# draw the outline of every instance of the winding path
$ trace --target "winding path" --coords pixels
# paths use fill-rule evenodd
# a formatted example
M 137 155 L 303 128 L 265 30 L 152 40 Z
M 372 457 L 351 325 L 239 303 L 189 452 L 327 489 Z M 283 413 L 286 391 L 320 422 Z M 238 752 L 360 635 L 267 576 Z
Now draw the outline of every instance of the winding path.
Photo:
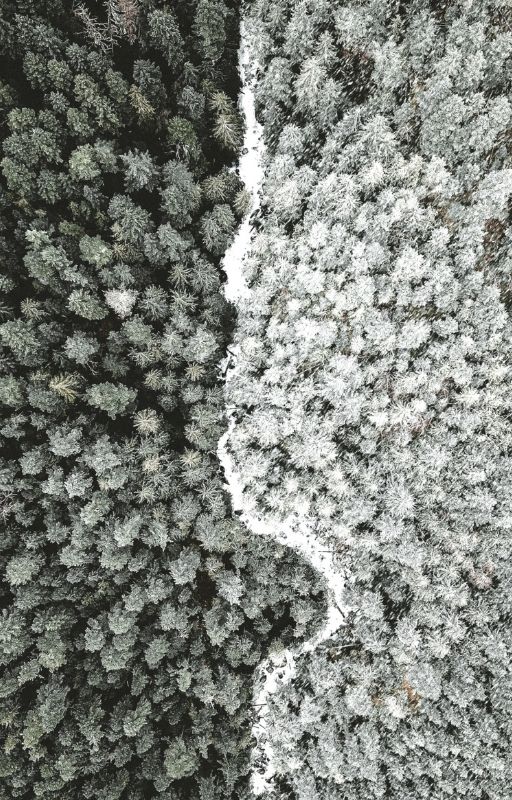
M 236 423 L 233 406 L 229 405 L 229 383 L 240 368 L 240 348 L 236 344 L 221 365 L 226 375 L 226 388 L 228 428 L 218 443 L 218 456 L 224 471 L 227 489 L 230 493 L 233 510 L 240 512 L 239 520 L 255 535 L 270 537 L 280 544 L 296 550 L 321 574 L 328 590 L 328 611 L 325 624 L 313 637 L 294 650 L 286 649 L 277 656 L 270 656 L 259 666 L 254 691 L 254 704 L 257 709 L 253 730 L 256 743 L 252 756 L 252 789 L 256 796 L 271 790 L 274 771 L 272 749 L 266 737 L 268 698 L 294 676 L 296 659 L 303 653 L 314 650 L 319 643 L 331 637 L 343 623 L 342 579 L 333 562 L 332 554 L 322 548 L 326 547 L 315 534 L 314 526 L 308 521 L 291 515 L 285 519 L 274 519 L 266 514 L 264 518 L 248 506 L 244 493 L 243 475 L 236 470 L 229 448 L 229 441 Z M 262 127 L 256 118 L 254 88 L 257 65 L 251 58 L 250 35 L 247 24 L 242 21 L 239 57 L 239 70 L 242 83 L 240 106 L 245 119 L 244 145 L 238 167 L 240 176 L 250 194 L 250 207 L 231 245 L 225 253 L 222 266 L 226 274 L 225 297 L 236 306 L 239 315 L 251 295 L 244 273 L 244 259 L 250 248 L 254 232 L 252 221 L 259 211 L 264 174 L 263 163 L 265 151 Z

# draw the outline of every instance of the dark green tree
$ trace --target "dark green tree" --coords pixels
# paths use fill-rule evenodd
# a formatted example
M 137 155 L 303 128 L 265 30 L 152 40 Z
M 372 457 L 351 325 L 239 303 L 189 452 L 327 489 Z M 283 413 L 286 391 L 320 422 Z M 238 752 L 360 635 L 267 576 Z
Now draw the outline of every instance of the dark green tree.
M 271 545 L 253 541 L 232 514 L 215 450 L 225 425 L 218 364 L 230 338 L 233 314 L 222 296 L 220 258 L 244 209 L 240 180 L 226 169 L 236 157 L 242 127 L 236 111 L 238 3 L 215 0 L 167 3 L 156 0 L 113 0 L 70 5 L 60 0 L 0 0 L 0 251 L 1 255 L 0 378 L 0 511 L 3 527 L 0 545 L 0 737 L 0 780 L 3 799 L 130 800 L 158 797 L 167 800 L 247 797 L 253 672 L 272 639 L 289 640 L 304 621 L 303 599 L 309 595 L 308 571 L 286 552 L 276 564 Z

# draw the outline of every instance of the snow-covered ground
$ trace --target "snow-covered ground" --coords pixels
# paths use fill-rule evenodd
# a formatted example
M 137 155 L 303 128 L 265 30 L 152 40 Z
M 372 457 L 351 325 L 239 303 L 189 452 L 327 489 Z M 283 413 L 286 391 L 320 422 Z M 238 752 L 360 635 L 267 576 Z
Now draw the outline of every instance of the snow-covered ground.
M 342 599 L 343 583 L 334 563 L 333 556 L 315 534 L 314 526 L 294 513 L 284 521 L 275 519 L 250 506 L 244 494 L 244 476 L 235 469 L 229 449 L 229 441 L 236 424 L 233 406 L 229 405 L 229 382 L 237 373 L 238 350 L 235 346 L 221 365 L 226 374 L 226 386 L 228 429 L 218 444 L 218 455 L 224 471 L 227 486 L 234 510 L 241 512 L 240 519 L 254 535 L 269 537 L 297 551 L 319 572 L 327 588 L 329 605 L 325 624 L 314 637 L 295 650 L 286 650 L 269 658 L 260 665 L 255 685 L 254 702 L 257 713 L 253 729 L 256 742 L 253 754 L 252 789 L 257 796 L 271 789 L 274 772 L 272 750 L 266 736 L 267 699 L 292 677 L 295 671 L 295 662 L 301 653 L 314 650 L 318 644 L 332 636 L 343 623 Z M 247 283 L 244 266 L 254 232 L 253 221 L 260 208 L 263 177 L 264 145 L 261 126 L 256 118 L 255 109 L 254 84 L 257 65 L 251 58 L 250 33 L 242 22 L 239 67 L 242 84 L 240 105 L 246 124 L 243 150 L 239 164 L 239 173 L 251 197 L 250 207 L 223 261 L 223 268 L 227 276 L 225 287 L 225 297 L 236 306 L 239 315 L 243 313 L 244 306 L 250 301 L 251 291 Z

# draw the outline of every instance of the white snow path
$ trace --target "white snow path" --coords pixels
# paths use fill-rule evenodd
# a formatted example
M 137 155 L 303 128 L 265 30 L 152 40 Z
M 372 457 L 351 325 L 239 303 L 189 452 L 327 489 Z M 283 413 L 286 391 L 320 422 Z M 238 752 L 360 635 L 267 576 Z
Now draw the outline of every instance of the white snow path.
M 252 790 L 256 796 L 272 790 L 272 780 L 274 772 L 272 747 L 267 740 L 267 699 L 293 677 L 297 657 L 302 653 L 314 650 L 319 643 L 331 637 L 343 623 L 342 599 L 343 583 L 340 573 L 334 565 L 332 553 L 325 549 L 327 545 L 316 534 L 311 522 L 293 515 L 284 520 L 273 519 L 266 514 L 264 518 L 251 506 L 244 494 L 244 478 L 235 467 L 229 449 L 229 441 L 236 423 L 232 407 L 227 406 L 228 429 L 218 443 L 218 456 L 224 471 L 227 489 L 230 493 L 233 509 L 240 512 L 239 519 L 253 534 L 272 538 L 278 543 L 296 550 L 322 575 L 328 590 L 328 613 L 324 627 L 311 639 L 295 650 L 287 649 L 276 656 L 271 656 L 259 666 L 254 693 L 254 704 L 257 710 L 253 730 L 256 743 L 252 756 Z M 263 181 L 263 164 L 264 148 L 262 128 L 255 116 L 254 83 L 257 66 L 251 59 L 247 26 L 242 21 L 239 57 L 239 69 L 242 85 L 239 103 L 246 122 L 244 145 L 238 168 L 240 176 L 251 196 L 250 207 L 231 245 L 225 253 L 222 266 L 226 274 L 225 296 L 241 313 L 251 294 L 244 273 L 244 259 L 250 248 L 253 232 L 252 215 L 260 209 L 260 194 Z M 229 397 L 229 381 L 239 370 L 239 346 L 232 348 L 232 355 L 223 360 L 221 368 L 226 371 L 227 397 Z

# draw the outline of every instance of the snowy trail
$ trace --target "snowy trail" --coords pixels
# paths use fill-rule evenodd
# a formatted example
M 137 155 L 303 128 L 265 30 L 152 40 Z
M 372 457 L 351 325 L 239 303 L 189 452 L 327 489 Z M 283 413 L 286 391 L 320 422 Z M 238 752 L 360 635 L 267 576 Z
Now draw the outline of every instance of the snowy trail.
M 267 699 L 293 677 L 297 657 L 302 653 L 314 650 L 319 643 L 331 637 L 343 623 L 342 582 L 340 574 L 333 562 L 332 554 L 325 550 L 325 541 L 320 540 L 310 522 L 293 515 L 284 520 L 273 519 L 266 514 L 264 518 L 248 504 L 243 492 L 244 486 L 243 475 L 236 471 L 229 449 L 229 441 L 236 423 L 233 412 L 227 405 L 228 429 L 219 441 L 218 456 L 224 471 L 227 486 L 234 510 L 241 512 L 239 519 L 255 535 L 270 537 L 278 543 L 296 550 L 322 575 L 328 590 L 328 612 L 324 627 L 311 639 L 295 650 L 288 649 L 276 656 L 270 657 L 260 665 L 255 686 L 254 704 L 258 710 L 253 729 L 256 744 L 252 756 L 253 769 L 252 790 L 256 796 L 272 790 L 272 780 L 274 773 L 272 750 L 266 735 Z M 251 196 L 250 207 L 231 245 L 225 253 L 222 265 L 227 277 L 225 296 L 241 313 L 251 294 L 244 273 L 244 259 L 250 248 L 253 233 L 252 218 L 261 205 L 260 195 L 263 179 L 263 165 L 264 147 L 262 129 L 256 118 L 255 111 L 254 84 L 257 65 L 252 63 L 246 25 L 242 23 L 239 56 L 239 68 L 242 84 L 240 104 L 246 125 L 243 149 L 239 164 L 239 174 Z M 227 396 L 229 396 L 229 381 L 240 369 L 238 345 L 221 365 L 226 370 Z

